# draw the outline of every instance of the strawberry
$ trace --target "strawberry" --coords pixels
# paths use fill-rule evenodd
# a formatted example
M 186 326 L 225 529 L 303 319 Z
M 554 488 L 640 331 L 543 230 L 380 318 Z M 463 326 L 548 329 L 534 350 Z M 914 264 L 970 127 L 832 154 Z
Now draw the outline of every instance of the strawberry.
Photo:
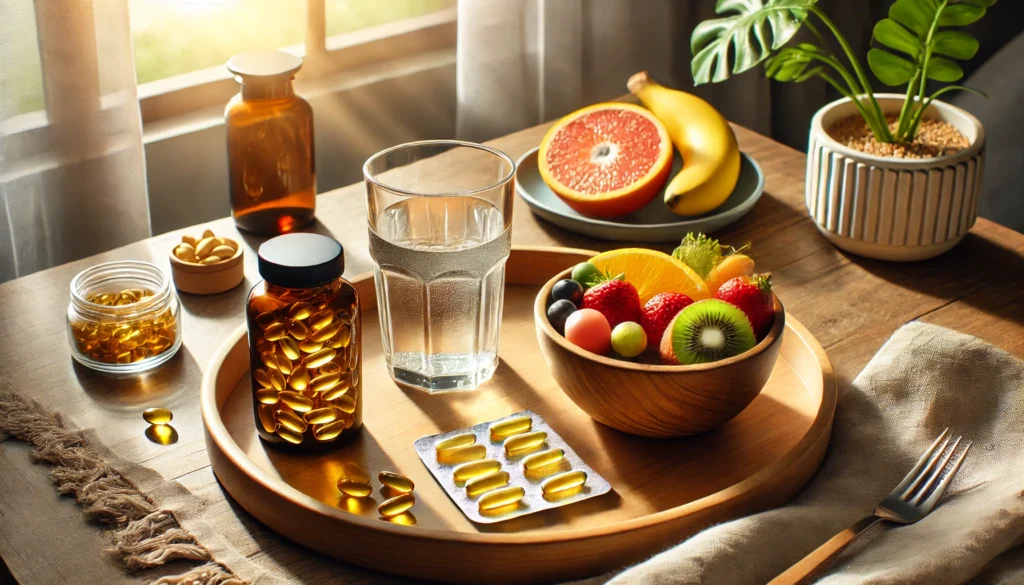
M 647 336 L 649 348 L 657 349 L 665 330 L 674 318 L 680 311 L 694 302 L 689 296 L 681 293 L 659 293 L 650 299 L 643 307 L 643 314 L 640 322 Z
M 584 295 L 580 308 L 583 309 L 587 308 L 596 310 L 606 317 L 609 325 L 613 328 L 620 323 L 628 321 L 639 322 L 642 312 L 638 293 L 635 287 L 631 284 L 622 280 L 611 279 L 591 287 Z
M 774 308 L 770 274 L 756 274 L 752 276 L 739 276 L 727 281 L 719 287 L 715 294 L 714 298 L 728 302 L 739 308 L 744 312 L 751 324 L 758 339 L 763 338 L 771 328 L 774 318 Z

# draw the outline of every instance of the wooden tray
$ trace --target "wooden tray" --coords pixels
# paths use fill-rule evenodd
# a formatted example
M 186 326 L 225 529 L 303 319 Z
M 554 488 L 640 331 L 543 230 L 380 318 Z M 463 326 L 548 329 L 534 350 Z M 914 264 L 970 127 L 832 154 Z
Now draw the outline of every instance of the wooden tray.
M 426 579 L 464 583 L 540 583 L 595 575 L 636 562 L 709 525 L 782 504 L 792 497 L 817 469 L 828 445 L 836 401 L 836 385 L 831 364 L 818 342 L 789 314 L 778 362 L 764 390 L 745 411 L 724 426 L 705 435 L 673 440 L 647 439 L 623 434 L 597 423 L 576 407 L 554 382 L 538 348 L 533 321 L 533 300 L 541 285 L 553 274 L 594 255 L 591 251 L 558 248 L 514 247 L 508 262 L 500 355 L 502 361 L 492 380 L 475 392 L 432 395 L 399 387 L 390 380 L 383 362 L 372 274 L 355 279 L 363 310 L 364 429 L 355 442 L 330 454 L 306 456 L 289 455 L 263 445 L 255 430 L 249 386 L 247 341 L 244 325 L 231 335 L 213 357 L 203 380 L 201 399 L 207 446 L 213 469 L 226 490 L 252 515 L 284 536 L 335 558 L 387 572 Z M 551 424 L 587 463 L 611 483 L 612 492 L 598 498 L 492 525 L 474 525 L 460 513 L 418 458 L 412 443 L 421 436 L 468 426 L 530 408 Z M 365 502 L 341 496 L 335 486 L 342 461 L 350 459 L 360 461 L 373 475 L 382 470 L 399 471 L 415 480 L 417 503 L 401 524 L 380 519 L 375 511 L 383 496 L 377 491 Z

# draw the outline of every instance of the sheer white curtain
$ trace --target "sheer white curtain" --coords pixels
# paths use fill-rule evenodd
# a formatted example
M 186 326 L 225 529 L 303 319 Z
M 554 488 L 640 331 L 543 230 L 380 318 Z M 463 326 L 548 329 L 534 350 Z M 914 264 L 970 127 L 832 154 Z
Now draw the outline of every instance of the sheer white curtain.
M 141 122 L 137 96 L 126 0 L 1 0 L 0 5 L 0 135 L 0 282 L 148 237 L 150 233 Z M 24 86 L 42 80 L 44 111 L 24 113 Z

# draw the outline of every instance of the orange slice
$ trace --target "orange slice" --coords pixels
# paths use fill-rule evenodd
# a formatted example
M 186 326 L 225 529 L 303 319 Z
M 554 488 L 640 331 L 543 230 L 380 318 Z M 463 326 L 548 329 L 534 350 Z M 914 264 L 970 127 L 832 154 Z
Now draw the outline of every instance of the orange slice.
M 623 103 L 603 103 L 581 109 L 557 121 L 542 140 L 538 155 L 539 172 L 549 187 L 571 208 L 585 216 L 607 218 L 629 214 L 646 206 L 659 192 L 669 175 L 672 159 L 672 145 L 667 130 L 649 111 L 639 106 Z
M 643 305 L 656 294 L 666 292 L 676 292 L 686 294 L 695 301 L 709 298 L 708 288 L 703 279 L 687 265 L 670 255 L 654 250 L 638 248 L 625 248 L 599 254 L 590 260 L 598 269 L 612 276 L 624 274 L 625 280 L 636 287 Z

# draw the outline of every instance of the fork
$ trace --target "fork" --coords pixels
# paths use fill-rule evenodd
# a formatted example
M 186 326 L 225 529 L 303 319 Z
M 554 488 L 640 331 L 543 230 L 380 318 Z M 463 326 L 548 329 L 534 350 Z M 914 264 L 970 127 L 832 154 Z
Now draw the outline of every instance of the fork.
M 912 524 L 927 516 L 935 507 L 961 466 L 971 446 L 971 442 L 967 441 L 963 449 L 958 452 L 962 437 L 957 437 L 951 441 L 947 427 L 925 452 L 902 481 L 876 508 L 873 514 L 861 520 L 838 534 L 771 581 L 768 585 L 795 585 L 806 583 L 825 568 L 847 546 L 861 534 L 876 523 L 885 521 L 900 524 Z M 949 471 L 943 474 L 948 465 Z

